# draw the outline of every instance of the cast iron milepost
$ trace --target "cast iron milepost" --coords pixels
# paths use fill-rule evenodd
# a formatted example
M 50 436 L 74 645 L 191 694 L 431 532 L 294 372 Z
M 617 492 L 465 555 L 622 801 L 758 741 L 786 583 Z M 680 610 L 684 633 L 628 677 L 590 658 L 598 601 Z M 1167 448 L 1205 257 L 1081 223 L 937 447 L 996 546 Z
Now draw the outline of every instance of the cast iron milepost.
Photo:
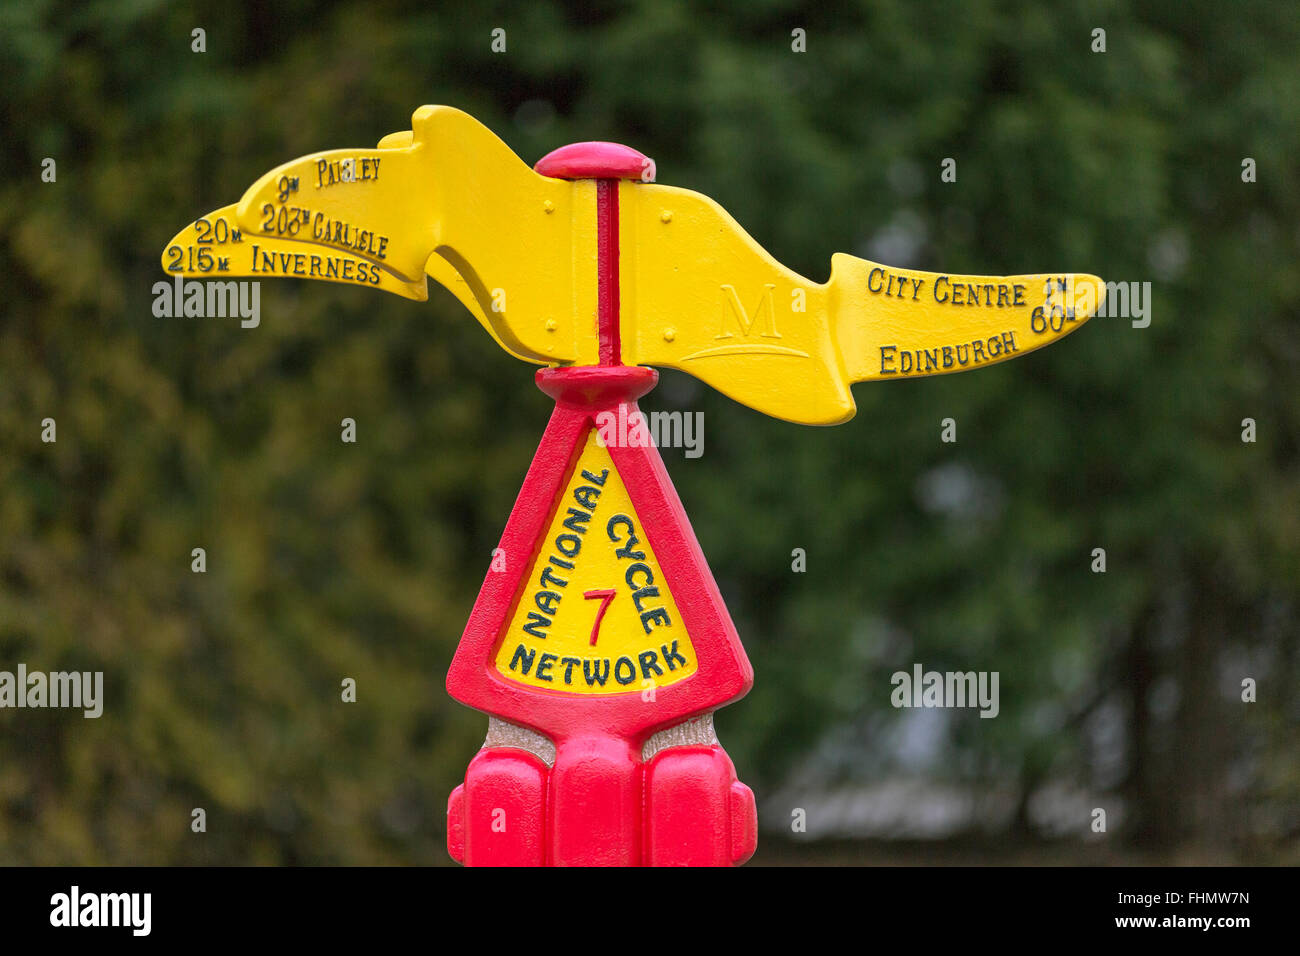
M 365 286 L 424 301 L 429 277 L 449 289 L 507 353 L 540 366 L 536 383 L 556 403 L 446 676 L 451 696 L 489 715 L 488 737 L 447 804 L 450 855 L 468 865 L 736 864 L 756 849 L 756 804 L 714 734 L 712 713 L 752 687 L 753 671 L 636 401 L 657 383 L 656 365 L 689 373 L 749 408 L 799 424 L 845 423 L 855 413 L 851 384 L 958 372 L 1025 354 L 1067 335 L 1094 314 L 1105 291 L 1100 279 L 1079 274 L 957 275 L 901 269 L 835 253 L 827 282 L 814 283 L 773 259 L 713 199 L 655 181 L 654 163 L 626 145 L 587 142 L 557 149 L 531 169 L 473 117 L 449 107 L 425 106 L 414 112 L 411 129 L 384 136 L 375 149 L 334 149 L 293 160 L 259 178 L 239 201 L 193 221 L 168 244 L 161 260 L 186 308 L 239 278 L 298 277 Z
M 700 664 L 690 694 L 659 688 L 651 680 L 687 663 L 675 641 L 633 657 L 580 659 L 600 675 L 608 665 L 633 676 L 634 691 L 579 704 L 545 695 L 519 701 L 518 719 L 544 723 L 550 737 L 538 739 L 521 726 L 495 727 L 448 803 L 448 842 L 452 857 L 470 864 L 533 865 L 727 865 L 747 860 L 756 847 L 757 817 L 752 791 L 737 780 L 733 764 L 713 735 L 711 709 L 745 694 L 752 684 L 752 670 L 654 444 L 628 444 L 607 467 L 631 494 L 635 515 L 611 514 L 606 522 L 580 520 L 577 527 L 605 525 L 606 535 L 595 534 L 581 545 L 616 551 L 641 531 L 659 559 L 660 574 L 676 595 L 678 612 L 687 616 Z M 566 179 L 596 180 L 598 365 L 540 370 L 537 385 L 558 404 L 502 539 L 501 552 L 533 554 L 540 516 L 563 512 L 569 504 L 599 503 L 599 497 L 574 502 L 556 494 L 574 486 L 573 473 L 598 474 L 576 463 L 599 422 L 636 420 L 638 399 L 658 381 L 654 369 L 622 365 L 619 344 L 619 180 L 645 181 L 654 166 L 642 153 L 618 144 L 595 142 L 561 147 L 535 164 L 539 174 Z M 498 714 L 514 713 L 515 694 L 493 695 L 495 676 L 481 665 L 519 594 L 517 584 L 499 587 L 489 573 L 448 678 L 448 692 L 465 703 Z M 639 610 L 638 593 L 657 590 L 645 573 L 632 574 L 644 561 L 636 561 L 622 574 L 590 582 L 615 586 L 599 591 Z M 562 589 L 561 602 L 578 596 L 574 582 L 550 573 L 542 584 Z M 539 552 L 528 580 L 551 569 L 547 555 Z M 566 577 L 583 558 L 582 549 L 562 561 Z M 601 607 L 591 634 L 591 647 L 598 645 Z M 700 648 L 715 646 L 721 654 L 707 660 Z

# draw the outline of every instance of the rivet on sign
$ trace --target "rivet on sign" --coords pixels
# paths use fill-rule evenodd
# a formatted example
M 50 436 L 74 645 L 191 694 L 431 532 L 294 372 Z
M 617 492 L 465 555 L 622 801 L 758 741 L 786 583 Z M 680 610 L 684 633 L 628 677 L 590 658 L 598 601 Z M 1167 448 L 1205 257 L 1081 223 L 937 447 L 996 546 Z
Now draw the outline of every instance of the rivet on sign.
M 557 324 L 555 318 L 548 318 L 546 321 L 545 326 L 548 331 L 553 331 L 557 328 Z
M 667 223 L 671 221 L 672 217 L 672 210 L 663 210 L 660 218 L 663 223 Z
M 550 200 L 544 200 L 543 205 L 544 211 L 548 214 L 553 213 L 555 208 L 554 203 Z
M 664 329 L 663 334 L 665 341 L 673 341 L 675 337 L 675 329 L 671 327 Z

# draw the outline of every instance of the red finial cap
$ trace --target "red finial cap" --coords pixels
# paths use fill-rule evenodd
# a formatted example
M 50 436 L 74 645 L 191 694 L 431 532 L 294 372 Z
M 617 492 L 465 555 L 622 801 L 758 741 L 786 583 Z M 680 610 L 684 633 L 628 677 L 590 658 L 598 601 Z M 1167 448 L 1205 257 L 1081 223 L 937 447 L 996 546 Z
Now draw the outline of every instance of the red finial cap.
M 631 179 L 647 182 L 655 182 L 655 162 L 639 151 L 621 144 L 597 141 L 570 144 L 556 149 L 540 159 L 533 168 L 541 175 L 565 179 Z

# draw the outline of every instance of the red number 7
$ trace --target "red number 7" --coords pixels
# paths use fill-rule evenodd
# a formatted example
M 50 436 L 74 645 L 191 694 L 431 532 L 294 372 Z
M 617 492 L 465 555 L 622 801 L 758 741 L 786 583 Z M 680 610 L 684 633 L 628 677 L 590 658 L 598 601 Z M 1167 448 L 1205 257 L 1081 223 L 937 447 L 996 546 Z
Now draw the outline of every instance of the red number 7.
M 600 626 L 604 615 L 609 605 L 612 601 L 616 593 L 615 589 L 586 590 L 583 594 L 584 599 L 601 599 L 602 603 L 596 614 L 590 638 L 590 645 L 596 645 Z

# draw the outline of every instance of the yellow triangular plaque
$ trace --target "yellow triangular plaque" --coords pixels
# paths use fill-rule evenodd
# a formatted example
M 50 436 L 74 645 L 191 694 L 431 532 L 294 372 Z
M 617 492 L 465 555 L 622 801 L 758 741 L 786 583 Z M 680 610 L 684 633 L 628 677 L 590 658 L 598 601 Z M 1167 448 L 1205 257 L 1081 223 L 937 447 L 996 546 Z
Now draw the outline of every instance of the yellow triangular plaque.
M 686 678 L 697 670 L 695 653 L 664 574 L 629 495 L 595 428 L 589 431 L 535 555 L 494 658 L 495 669 L 507 679 L 530 686 L 581 694 L 615 694 L 635 691 L 648 692 Z

